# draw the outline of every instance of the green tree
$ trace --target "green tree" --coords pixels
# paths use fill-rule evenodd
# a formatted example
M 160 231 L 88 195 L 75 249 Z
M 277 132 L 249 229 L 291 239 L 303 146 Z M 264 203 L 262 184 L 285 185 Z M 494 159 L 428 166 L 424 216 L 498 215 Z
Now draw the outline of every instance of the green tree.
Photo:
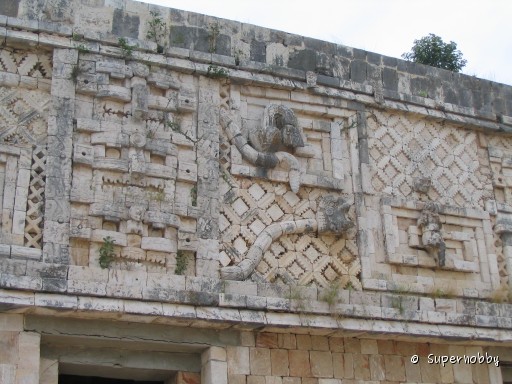
M 450 43 L 446 43 L 438 36 L 434 34 L 430 34 L 418 40 L 414 40 L 414 44 L 410 52 L 402 54 L 402 58 L 411 61 L 457 72 L 458 72 L 466 65 L 467 61 L 462 58 L 462 54 L 460 50 L 457 50 L 457 44 L 452 41 Z

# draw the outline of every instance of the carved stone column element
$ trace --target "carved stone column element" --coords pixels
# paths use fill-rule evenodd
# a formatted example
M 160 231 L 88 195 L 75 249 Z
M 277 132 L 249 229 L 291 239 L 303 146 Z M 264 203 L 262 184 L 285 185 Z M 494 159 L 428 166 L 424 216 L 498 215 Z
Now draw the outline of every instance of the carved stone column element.
M 72 140 L 73 132 L 73 123 L 75 107 L 75 85 L 70 73 L 64 77 L 52 77 L 51 93 L 53 106 L 48 125 L 48 142 L 45 205 L 44 211 L 45 215 L 43 243 L 43 261 L 49 263 L 69 264 L 69 232 L 71 212 L 69 198 L 71 189 L 72 167 L 71 161 L 73 150 Z M 70 49 L 55 49 L 53 53 L 53 73 L 60 73 L 65 66 L 77 65 L 78 59 L 78 51 Z
M 218 269 L 219 263 L 213 255 L 219 255 L 219 214 L 217 209 L 219 201 L 219 107 L 220 103 L 219 92 L 219 82 L 202 76 L 199 81 L 199 89 L 197 103 L 197 135 L 198 139 L 197 146 L 197 205 L 201 212 L 197 220 L 197 240 L 196 265 L 196 273 L 200 275 L 218 278 Z M 188 244 L 185 236 L 182 245 Z

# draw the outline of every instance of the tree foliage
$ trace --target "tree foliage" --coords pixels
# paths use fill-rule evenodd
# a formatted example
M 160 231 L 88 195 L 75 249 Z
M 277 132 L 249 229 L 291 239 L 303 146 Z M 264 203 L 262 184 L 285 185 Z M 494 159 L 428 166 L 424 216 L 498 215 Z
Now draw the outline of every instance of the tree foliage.
M 462 58 L 462 52 L 457 49 L 457 44 L 452 41 L 450 43 L 446 43 L 438 36 L 434 34 L 430 34 L 418 40 L 414 40 L 414 44 L 410 52 L 404 53 L 401 57 L 407 60 L 440 68 L 458 72 L 466 65 L 467 61 Z

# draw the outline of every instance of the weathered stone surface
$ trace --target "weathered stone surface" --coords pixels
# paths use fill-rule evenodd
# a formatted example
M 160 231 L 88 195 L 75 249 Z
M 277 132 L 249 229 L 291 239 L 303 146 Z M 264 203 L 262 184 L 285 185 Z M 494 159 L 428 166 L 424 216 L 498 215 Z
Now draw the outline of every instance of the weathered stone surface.
M 11 17 L 16 17 L 18 16 L 18 12 L 20 0 L 15 0 L 13 1 L 8 2 L 0 4 L 0 14 Z
M 332 357 L 330 352 L 312 351 L 310 353 L 311 372 L 314 377 L 322 377 L 329 378 L 333 377 L 333 370 Z
M 6 37 L 0 53 L 0 265 L 0 309 L 23 313 L 20 324 L 37 315 L 113 319 L 95 338 L 125 326 L 146 330 L 157 324 L 191 326 L 200 334 L 213 327 L 220 337 L 193 343 L 172 341 L 172 348 L 203 352 L 202 382 L 322 384 L 351 380 L 401 382 L 484 382 L 499 375 L 488 367 L 439 367 L 424 363 L 428 353 L 447 354 L 433 343 L 437 338 L 462 344 L 510 343 L 510 305 L 486 302 L 505 300 L 510 280 L 512 142 L 507 135 L 497 136 L 497 131 L 511 131 L 511 88 L 356 49 L 228 21 L 121 0 L 15 1 L 0 5 L 0 32 Z M 38 383 L 58 374 L 34 335 L 0 321 L 5 348 L 0 348 L 0 382 Z M 149 10 L 160 12 L 169 48 L 160 55 L 148 32 L 157 15 Z M 225 284 L 218 276 L 221 271 L 252 280 Z M 198 375 L 179 372 L 176 380 L 198 383 Z M 156 340 L 137 339 L 142 350 Z M 459 355 L 472 352 L 464 347 L 448 352 Z M 409 362 L 413 353 L 422 356 L 418 365 Z M 238 338 L 224 336 L 240 330 L 247 332 Z M 428 201 L 439 203 L 439 209 L 431 210 Z M 396 335 L 410 342 L 388 340 Z M 119 47 L 121 36 L 128 45 Z
M 250 348 L 250 367 L 251 375 L 271 375 L 271 363 L 270 350 L 263 348 Z
M 123 37 L 127 37 L 138 38 L 138 32 L 140 20 L 139 16 L 125 13 L 120 9 L 115 9 L 114 12 L 112 24 L 112 33 L 118 36 Z
M 250 375 L 250 368 L 249 347 L 227 347 L 226 352 L 227 352 L 228 370 L 228 374 L 240 374 Z
M 310 377 L 311 373 L 310 363 L 309 356 L 309 352 L 301 350 L 289 350 L 289 364 L 290 376 L 299 377 Z

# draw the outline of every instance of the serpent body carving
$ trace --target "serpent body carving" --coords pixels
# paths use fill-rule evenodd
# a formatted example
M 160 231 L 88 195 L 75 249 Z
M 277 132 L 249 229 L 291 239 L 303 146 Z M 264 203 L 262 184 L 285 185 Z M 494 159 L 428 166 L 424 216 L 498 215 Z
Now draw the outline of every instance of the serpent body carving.
M 327 195 L 321 198 L 315 219 L 306 219 L 286 221 L 271 224 L 261 232 L 254 243 L 250 248 L 244 258 L 238 265 L 221 268 L 221 278 L 229 280 L 245 280 L 252 274 L 263 257 L 264 253 L 268 250 L 273 241 L 284 235 L 296 234 L 312 232 L 316 232 L 319 234 L 340 234 L 355 226 L 346 216 L 350 204 L 340 197 Z

